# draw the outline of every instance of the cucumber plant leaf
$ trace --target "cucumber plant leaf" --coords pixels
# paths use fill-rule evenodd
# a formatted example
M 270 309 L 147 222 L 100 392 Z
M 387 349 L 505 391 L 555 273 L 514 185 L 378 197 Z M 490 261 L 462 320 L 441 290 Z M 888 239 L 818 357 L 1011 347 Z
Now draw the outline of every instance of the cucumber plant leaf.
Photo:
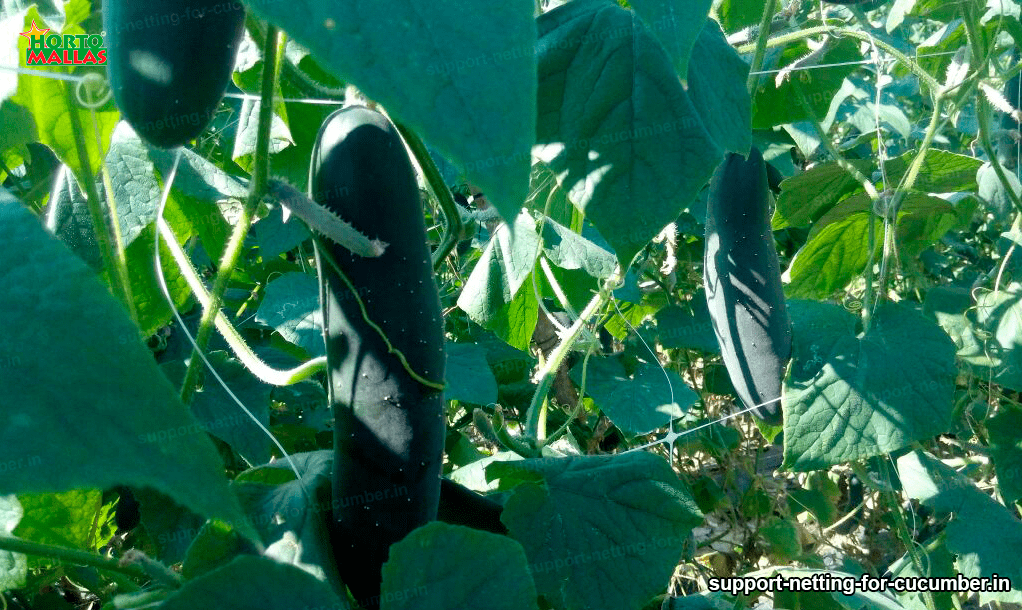
M 334 566 L 327 521 L 330 510 L 323 499 L 329 498 L 334 455 L 331 449 L 292 454 L 290 460 L 276 460 L 241 473 L 232 485 L 244 508 L 258 530 L 266 547 L 267 556 L 295 566 L 322 581 L 330 582 L 337 590 L 341 587 L 339 576 Z M 301 485 L 289 468 L 292 461 L 303 479 Z
M 940 193 L 974 191 L 978 188 L 977 181 L 977 173 L 984 164 L 977 158 L 933 148 L 927 150 L 919 170 L 918 177 L 913 185 L 913 190 L 930 193 Z M 892 188 L 903 179 L 915 157 L 919 154 L 917 149 L 887 161 L 884 165 L 887 178 Z
M 23 554 L 5 550 L 0 550 L 0 590 L 8 591 L 24 586 L 28 571 L 27 557 Z M 0 536 L 10 536 L 23 516 L 23 510 L 16 496 L 12 495 L 0 495 Z
M 591 456 L 549 459 L 545 458 L 491 463 L 486 476 L 500 479 L 501 488 L 515 486 L 500 518 L 514 538 L 524 546 L 539 593 L 549 599 L 554 606 L 578 610 L 589 608 L 639 608 L 660 591 L 669 580 L 692 529 L 704 521 L 689 490 L 663 458 L 649 453 L 638 452 L 608 456 Z
M 984 352 L 994 359 L 994 381 L 1017 391 L 1022 391 L 1022 284 L 1013 282 L 1002 290 L 983 292 L 976 299 L 975 314 L 977 334 L 983 342 Z
M 572 202 L 581 210 L 615 251 L 624 268 L 638 251 L 694 199 L 727 149 L 747 151 L 752 139 L 748 127 L 749 102 L 744 88 L 735 86 L 747 69 L 726 45 L 715 22 L 707 21 L 703 29 L 716 28 L 707 38 L 706 47 L 717 49 L 689 65 L 690 94 L 682 85 L 668 52 L 635 14 L 606 0 L 576 0 L 539 16 L 537 145 L 533 153 L 549 165 Z M 718 109 L 703 113 L 703 109 L 727 106 L 730 123 L 722 120 Z
M 868 333 L 856 334 L 856 317 L 838 305 L 796 300 L 791 301 L 794 339 L 793 353 L 782 395 L 785 441 L 784 466 L 801 472 L 892 452 L 946 431 L 950 427 L 956 374 L 954 343 L 936 324 L 904 305 L 885 303 L 876 310 Z
M 778 230 L 790 227 L 804 227 L 809 225 L 843 199 L 861 187 L 851 174 L 835 162 L 821 163 L 804 173 L 784 180 L 781 184 L 781 193 L 777 198 L 771 228 Z M 863 160 L 850 160 L 849 163 L 861 172 L 868 174 L 872 167 L 872 162 Z
M 446 377 L 445 400 L 459 400 L 481 405 L 486 405 L 496 402 L 498 387 L 493 373 L 487 362 L 487 350 L 485 346 L 473 343 L 447 343 L 446 348 L 447 363 L 446 368 Z
M 955 471 L 930 454 L 915 450 L 897 459 L 898 474 L 908 496 L 942 513 L 951 513 L 952 517 L 945 530 L 947 548 L 957 555 L 956 566 L 958 572 L 969 578 L 1001 578 L 1013 583 L 1022 582 L 1022 559 L 1017 551 L 1022 543 L 1022 524 L 1010 509 L 999 503 L 977 487 L 973 481 Z M 979 592 L 979 604 L 987 604 L 994 600 L 1018 604 L 1021 597 L 1018 585 L 1014 584 L 1011 591 L 1003 593 Z
M 1022 429 L 1022 409 L 1015 407 L 1007 407 L 989 420 L 987 428 L 989 432 L 991 443 L 991 455 L 996 469 L 998 486 L 1006 503 L 1010 504 L 1022 498 L 1022 440 L 1018 436 L 1017 432 Z
M 487 610 L 536 610 L 536 589 L 530 574 L 526 554 L 519 543 L 504 536 L 455 525 L 433 522 L 417 529 L 390 548 L 389 561 L 384 565 L 380 610 L 442 610 L 479 607 L 482 599 Z
M 49 544 L 71 549 L 97 551 L 107 543 L 114 532 L 110 525 L 113 515 L 112 504 L 102 505 L 102 491 L 86 489 L 76 489 L 58 493 L 47 493 L 19 494 L 18 499 L 25 513 L 12 535 L 39 543 Z M 29 566 L 34 568 L 51 563 L 49 559 L 32 556 L 29 560 Z
M 862 58 L 858 48 L 858 41 L 849 37 L 831 43 L 814 61 L 815 69 L 799 71 L 791 75 L 778 86 L 772 74 L 759 76 L 757 89 L 753 98 L 753 110 L 752 127 L 758 129 L 769 129 L 777 125 L 805 120 L 810 117 L 803 106 L 798 102 L 798 87 L 803 93 L 816 118 L 826 116 L 832 100 L 841 87 L 844 79 L 856 69 L 855 62 Z M 786 45 L 781 51 L 771 50 L 766 53 L 763 70 L 783 69 L 809 54 L 810 50 L 805 41 L 797 44 Z
M 244 522 L 238 504 L 228 489 L 222 461 L 201 426 L 183 406 L 123 309 L 89 268 L 39 225 L 39 221 L 14 198 L 0 190 L 0 307 L 8 315 L 8 328 L 0 339 L 0 354 L 6 355 L 0 367 L 0 386 L 5 388 L 0 420 L 0 461 L 23 460 L 27 466 L 0 473 L 0 489 L 20 493 L 108 487 L 123 484 L 159 489 L 199 514 L 237 523 L 242 534 L 256 536 Z
M 712 4 L 712 0 L 699 0 L 695 2 L 687 0 L 631 0 L 630 5 L 643 20 L 650 31 L 658 40 L 670 56 L 674 64 L 677 75 L 684 81 L 688 79 L 690 57 L 696 40 L 706 21 L 708 12 Z
M 483 191 L 505 219 L 512 219 L 527 196 L 536 107 L 536 79 L 534 3 L 528 0 L 511 0 L 497 3 L 475 0 L 453 3 L 422 0 L 385 0 L 370 5 L 312 0 L 250 0 L 245 4 L 261 17 L 281 27 L 337 77 L 354 84 L 370 98 L 384 106 L 393 118 L 419 131 L 421 136 L 467 174 L 468 178 Z
M 666 348 L 679 348 L 696 349 L 710 353 L 720 353 L 720 347 L 714 331 L 707 304 L 704 290 L 701 286 L 687 305 L 670 305 L 658 311 L 655 316 L 656 324 L 656 335 L 661 345 Z
M 539 309 L 531 280 L 531 273 L 536 261 L 540 237 L 535 229 L 535 222 L 529 212 L 522 212 L 515 220 L 513 232 L 506 224 L 501 224 L 494 233 L 472 271 L 459 296 L 457 304 L 473 321 L 494 332 L 503 340 L 518 349 L 527 350 L 535 327 Z
M 271 441 L 263 431 L 242 411 L 219 383 L 206 383 L 194 396 L 190 410 L 209 433 L 228 444 L 243 459 L 252 465 L 267 462 L 271 455 Z M 236 359 L 224 351 L 211 351 L 206 356 L 229 388 L 264 426 L 270 426 L 270 399 L 272 386 L 258 379 Z
M 216 608 L 224 610 L 254 610 L 268 608 L 279 610 L 308 610 L 312 608 L 329 608 L 339 610 L 348 610 L 350 606 L 333 592 L 328 585 L 297 568 L 265 557 L 242 554 L 220 569 L 214 570 L 187 582 L 160 605 L 161 610 L 192 610 L 196 608 Z
M 806 243 L 795 256 L 787 273 L 790 280 L 786 293 L 792 297 L 805 297 L 826 298 L 836 291 L 843 289 L 863 271 L 869 260 L 869 238 L 870 202 L 865 193 L 860 192 L 838 203 L 814 222 Z M 955 204 L 923 193 L 913 192 L 906 195 L 899 213 L 895 233 L 898 246 L 906 258 L 915 258 L 953 228 L 966 226 L 975 208 L 975 199 L 968 197 Z M 874 216 L 877 234 L 875 251 L 879 252 L 882 242 L 883 231 L 880 218 Z
M 589 361 L 586 379 L 585 391 L 617 427 L 635 435 L 644 435 L 669 425 L 671 421 L 684 415 L 684 411 L 699 398 L 674 371 L 663 369 L 656 364 L 640 362 L 630 376 L 619 358 L 592 357 Z M 571 370 L 571 379 L 580 385 L 582 368 L 580 364 Z
M 276 277 L 266 285 L 265 294 L 256 312 L 256 321 L 274 329 L 287 341 L 303 348 L 312 357 L 326 355 L 323 334 L 323 323 L 319 300 L 319 284 L 314 276 L 299 272 L 290 272 Z

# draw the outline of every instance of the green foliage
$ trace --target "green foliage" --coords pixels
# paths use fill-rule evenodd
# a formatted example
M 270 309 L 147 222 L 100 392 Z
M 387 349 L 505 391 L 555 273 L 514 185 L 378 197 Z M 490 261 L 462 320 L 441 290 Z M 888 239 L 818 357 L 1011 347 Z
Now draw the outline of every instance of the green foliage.
M 220 14 L 188 12 L 206 1 L 175 4 L 47 0 L 32 8 L 0 8 L 0 411 L 0 604 L 9 608 L 355 608 L 351 594 L 380 608 L 630 609 L 787 607 L 943 610 L 970 605 L 974 592 L 843 591 L 765 591 L 736 596 L 718 589 L 754 578 L 1010 577 L 1012 591 L 979 593 L 978 603 L 1018 604 L 1020 463 L 1020 238 L 1017 4 L 968 1 L 777 2 L 762 33 L 764 3 L 747 0 L 596 0 L 439 3 L 385 0 L 372 6 L 316 0 L 250 0 L 242 44 L 240 3 L 220 3 Z M 794 354 L 736 355 L 713 328 L 721 310 L 735 312 L 769 282 L 771 306 L 788 301 Z M 26 66 L 32 23 L 53 35 L 105 34 L 112 65 Z M 283 192 L 308 193 L 387 248 L 383 257 L 356 257 L 307 226 Z M 783 427 L 733 415 L 750 400 L 746 372 L 764 369 L 782 386 Z M 217 326 L 200 350 L 211 365 L 184 405 L 177 397 L 200 321 L 207 292 L 223 292 Z M 705 185 L 721 159 L 746 157 L 754 145 L 768 163 L 769 195 L 757 162 L 754 189 L 738 178 Z M 140 526 L 118 532 L 121 485 L 139 500 Z M 464 222 L 454 250 L 432 265 L 452 212 Z M 162 128 L 145 122 L 187 105 L 199 120 Z M 767 308 L 745 307 L 744 325 L 768 328 Z M 707 299 L 704 280 L 730 288 Z M 416 175 L 430 157 L 442 175 Z M 96 80 L 111 69 L 113 96 Z M 280 62 L 267 62 L 275 33 Z M 442 209 L 449 188 L 458 210 Z
M 148 486 L 168 493 L 199 514 L 235 521 L 243 533 L 251 532 L 242 524 L 239 506 L 229 492 L 220 460 L 198 422 L 188 413 L 140 340 L 139 331 L 91 271 L 50 234 L 13 197 L 0 190 L 0 238 L 7 245 L 0 254 L 0 309 L 14 314 L 0 344 L 2 354 L 13 354 L 0 369 L 0 381 L 5 388 L 4 413 L 8 419 L 0 445 L 0 461 L 20 467 L 6 468 L 1 486 L 24 493 L 86 488 L 102 488 L 118 484 Z M 46 277 L 45 298 L 34 288 Z M 65 367 L 53 361 L 53 354 L 61 354 L 62 362 L 75 364 Z M 18 252 L 32 252 L 31 258 L 20 257 Z

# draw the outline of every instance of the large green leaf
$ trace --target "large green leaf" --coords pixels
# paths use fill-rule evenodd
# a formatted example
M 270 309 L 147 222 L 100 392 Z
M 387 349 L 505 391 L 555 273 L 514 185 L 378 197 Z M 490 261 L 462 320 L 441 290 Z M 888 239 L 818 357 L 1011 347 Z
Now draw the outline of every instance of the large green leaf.
M 918 177 L 913 186 L 913 190 L 931 193 L 939 193 L 973 191 L 977 190 L 977 171 L 983 166 L 983 162 L 973 157 L 931 148 L 927 152 L 920 167 Z M 911 163 L 918 154 L 918 150 L 913 150 L 889 161 L 884 164 L 886 175 L 891 187 L 897 185 L 904 177 Z
M 656 335 L 663 347 L 695 349 L 710 353 L 720 353 L 720 347 L 714 331 L 703 288 L 699 287 L 688 305 L 670 305 L 656 312 Z
M 797 253 L 785 274 L 791 281 L 784 289 L 788 297 L 806 297 L 827 298 L 837 291 L 844 289 L 855 276 L 863 272 L 869 260 L 870 255 L 868 234 L 870 217 L 868 213 L 860 210 L 855 213 L 850 213 L 821 227 L 815 234 Z M 879 239 L 872 251 L 878 252 L 881 244 Z M 874 219 L 874 225 L 880 227 L 880 220 Z M 882 228 L 878 228 L 876 233 L 882 236 Z
M 23 554 L 0 550 L 0 590 L 6 591 L 24 586 L 28 570 L 27 557 Z M 10 536 L 24 514 L 23 510 L 16 496 L 12 495 L 0 495 L 0 536 Z
M 534 293 L 531 275 L 538 254 L 540 237 L 535 230 L 535 222 L 529 212 L 522 212 L 516 219 L 513 233 L 507 224 L 501 224 L 488 243 L 467 281 L 457 301 L 458 306 L 466 312 L 473 321 L 488 329 L 492 330 L 503 340 L 515 347 L 524 350 L 528 349 L 538 314 L 538 304 Z
M 658 40 L 671 57 L 677 74 L 683 80 L 687 80 L 689 69 L 689 60 L 695 40 L 703 28 L 709 10 L 712 4 L 712 0 L 699 0 L 695 2 L 688 0 L 631 0 L 630 5 L 645 22 L 648 29 Z
M 851 174 L 835 162 L 819 164 L 805 173 L 784 180 L 781 184 L 781 192 L 777 199 L 772 225 L 773 230 L 779 230 L 790 226 L 799 227 L 808 226 L 842 199 L 861 187 Z M 869 172 L 872 165 L 871 161 L 853 160 L 849 162 L 861 172 Z
M 582 211 L 613 248 L 622 267 L 668 223 L 674 220 L 703 186 L 727 149 L 747 151 L 751 136 L 748 127 L 749 102 L 744 86 L 746 67 L 725 43 L 716 23 L 709 19 L 700 34 L 705 52 L 689 68 L 690 93 L 681 85 L 672 58 L 637 15 L 606 0 L 574 0 L 539 17 L 539 87 L 536 155 L 550 165 L 572 202 Z
M 1005 593 L 979 592 L 979 603 L 983 605 L 995 600 L 1017 603 L 1021 600 L 1022 558 L 1018 552 L 1022 545 L 1022 524 L 1012 511 L 993 499 L 966 477 L 958 473 L 931 455 L 920 451 L 915 451 L 898 458 L 898 474 L 908 496 L 942 513 L 951 513 L 953 516 L 945 531 L 948 550 L 957 554 L 956 567 L 961 574 L 970 578 L 991 579 L 995 576 L 1012 582 L 1012 591 Z
M 794 339 L 793 354 L 782 395 L 785 439 L 785 467 L 805 471 L 892 452 L 945 431 L 950 427 L 956 369 L 953 343 L 937 325 L 906 306 L 888 303 L 880 306 L 872 318 L 872 327 L 863 335 L 856 334 L 856 318 L 839 306 L 808 301 L 791 301 Z
M 0 411 L 0 462 L 21 461 L 26 467 L 0 472 L 0 491 L 21 493 L 108 487 L 119 484 L 151 487 L 164 492 L 199 514 L 238 523 L 243 534 L 253 532 L 244 522 L 238 504 L 228 490 L 222 462 L 201 426 L 187 411 L 139 338 L 139 331 L 91 270 L 41 227 L 37 219 L 4 191 L 0 191 L 0 306 L 8 324 L 0 340 L 0 387 L 5 388 Z
M 99 490 L 78 489 L 57 493 L 19 494 L 18 499 L 25 513 L 13 534 L 18 537 L 34 542 L 87 551 L 97 551 L 108 542 L 113 531 L 108 528 L 105 537 L 101 537 L 103 530 L 102 526 L 112 520 L 112 505 L 102 505 L 102 494 Z M 50 562 L 38 557 L 30 557 L 29 565 L 33 567 Z
M 937 286 L 927 292 L 923 306 L 923 313 L 936 321 L 955 343 L 957 350 L 957 356 L 963 365 L 963 372 L 969 372 L 973 366 L 978 371 L 984 371 L 989 367 L 997 367 L 999 361 L 986 344 L 985 336 L 975 324 L 975 310 L 971 292 L 968 287 L 948 286 Z
M 332 449 L 305 453 L 292 454 L 289 460 L 278 460 L 249 470 L 239 475 L 233 486 L 243 506 L 262 536 L 267 556 L 295 566 L 338 589 L 341 585 L 334 565 L 328 530 L 330 510 L 325 498 L 329 498 L 334 455 Z M 289 468 L 292 461 L 301 476 L 301 482 L 297 481 Z
M 987 429 L 989 433 L 991 442 L 991 456 L 996 466 L 998 486 L 1006 503 L 1013 503 L 1022 497 L 1022 439 L 1018 433 L 1022 428 L 1022 409 L 1015 407 L 1007 407 L 988 421 Z
M 110 175 L 123 242 L 127 247 L 155 219 L 162 189 L 162 185 L 156 174 L 154 164 L 149 158 L 146 146 L 128 123 L 121 121 L 112 133 L 110 147 L 106 156 L 106 166 Z
M 696 39 L 692 52 L 686 92 L 691 101 L 699 119 L 717 145 L 724 150 L 746 154 L 751 146 L 752 113 L 751 102 L 745 82 L 748 76 L 749 66 L 734 50 L 728 42 L 716 21 L 710 19 L 705 22 Z
M 256 313 L 256 321 L 272 328 L 288 341 L 305 349 L 308 354 L 313 357 L 325 355 L 322 317 L 319 300 L 319 283 L 314 276 L 299 272 L 290 272 L 275 278 L 266 285 L 265 295 Z
M 979 331 L 977 335 L 984 341 L 984 353 L 992 357 L 994 369 L 994 381 L 1017 391 L 1022 391 L 1022 284 L 1014 282 L 998 292 L 991 291 L 980 293 L 976 300 L 975 313 L 976 325 Z
M 865 269 L 869 256 L 869 238 L 870 202 L 867 196 L 860 192 L 842 201 L 814 222 L 806 243 L 796 255 L 789 270 L 790 283 L 786 291 L 789 296 L 826 298 L 836 291 L 844 288 Z M 899 212 L 895 233 L 898 247 L 906 258 L 913 258 L 937 241 L 952 228 L 966 225 L 975 209 L 975 199 L 967 198 L 955 205 L 934 196 L 912 192 L 905 197 Z M 873 216 L 876 225 L 875 252 L 882 246 L 883 234 L 879 218 Z
M 722 24 L 727 32 L 736 32 L 745 27 L 760 23 L 764 10 L 763 3 L 759 0 L 723 0 L 718 6 L 716 10 Z
M 492 371 L 487 362 L 487 350 L 485 346 L 473 343 L 447 343 L 446 348 L 447 363 L 446 370 L 447 387 L 444 392 L 445 400 L 459 400 L 482 405 L 487 405 L 497 401 L 497 384 Z
M 527 194 L 535 120 L 536 80 L 534 3 L 530 0 L 437 2 L 425 0 L 383 0 L 370 4 L 308 0 L 249 0 L 245 3 L 262 17 L 280 26 L 339 78 L 357 85 L 366 95 L 386 107 L 392 117 L 420 131 L 422 137 L 465 171 L 470 180 L 485 192 L 504 218 L 513 219 Z
M 190 410 L 209 433 L 225 442 L 249 464 L 260 464 L 270 459 L 270 439 L 235 402 L 222 385 L 207 372 L 207 381 L 201 390 L 194 395 Z M 264 426 L 269 426 L 271 386 L 258 379 L 236 359 L 221 350 L 208 353 L 208 359 L 229 389 Z
M 102 256 L 96 241 L 94 228 L 86 197 L 74 177 L 70 167 L 63 165 L 57 170 L 47 208 L 46 221 L 48 230 L 62 240 L 71 250 L 96 271 L 102 271 Z
M 589 359 L 584 390 L 617 427 L 625 431 L 637 435 L 643 435 L 667 426 L 675 419 L 683 416 L 685 410 L 695 402 L 698 397 L 685 383 L 679 375 L 656 364 L 640 362 L 630 376 L 619 358 L 594 357 Z M 582 368 L 581 364 L 571 370 L 571 376 L 576 384 L 581 384 Z
M 536 589 L 529 572 L 526 555 L 521 545 L 507 537 L 460 526 L 434 522 L 414 530 L 404 539 L 391 547 L 388 561 L 384 566 L 380 601 L 382 610 L 442 610 L 484 607 L 488 610 L 536 610 Z
M 190 610 L 215 608 L 219 610 L 263 610 L 269 608 L 276 610 L 302 610 L 319 609 L 346 610 L 350 607 L 326 585 L 300 569 L 261 556 L 243 555 L 236 558 L 224 567 L 207 573 L 187 583 L 166 599 L 160 607 L 163 610 Z
M 548 218 L 543 225 L 542 236 L 544 244 L 544 252 L 550 262 L 563 269 L 569 270 L 582 269 L 592 277 L 600 279 L 606 279 L 613 273 L 616 260 L 612 254 L 591 241 Z
M 816 118 L 826 116 L 833 97 L 840 90 L 843 80 L 857 68 L 856 62 L 861 59 L 857 41 L 849 37 L 826 43 L 829 47 L 814 59 L 814 69 L 801 71 L 791 74 L 778 85 L 773 74 L 759 76 L 758 85 L 753 101 L 753 127 L 757 129 L 769 129 L 777 125 L 805 120 L 811 117 L 798 100 L 798 89 L 802 91 Z M 764 70 L 782 69 L 793 64 L 811 52 L 806 42 L 786 45 L 781 50 L 768 50 L 763 65 Z
M 125 251 L 131 292 L 141 337 L 149 337 L 171 321 L 172 313 L 156 275 L 155 252 L 156 224 L 151 222 Z M 177 309 L 182 312 L 192 295 L 191 290 L 176 264 L 165 240 L 160 238 L 160 260 L 163 277 Z M 164 217 L 172 228 L 185 227 L 185 231 L 175 230 L 179 243 L 184 242 L 191 234 L 187 221 L 173 202 L 168 202 Z
M 516 485 L 501 517 L 512 536 L 525 547 L 539 593 L 549 599 L 553 606 L 570 610 L 639 609 L 667 585 L 692 529 L 702 523 L 702 516 L 689 490 L 664 459 L 649 453 L 635 452 L 622 455 L 523 460 L 494 463 L 487 468 L 487 476 L 499 478 L 502 487 Z

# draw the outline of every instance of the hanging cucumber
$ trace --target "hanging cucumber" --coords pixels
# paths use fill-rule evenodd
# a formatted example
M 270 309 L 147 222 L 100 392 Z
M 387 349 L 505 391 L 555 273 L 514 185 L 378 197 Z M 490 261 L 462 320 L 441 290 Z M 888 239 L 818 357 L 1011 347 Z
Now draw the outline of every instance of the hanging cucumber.
M 752 413 L 770 424 L 777 425 L 782 421 L 780 399 L 782 382 L 791 352 L 791 328 L 781 282 L 781 273 L 770 224 L 770 207 L 766 171 L 761 153 L 753 147 L 748 159 L 730 152 L 711 180 L 705 227 L 704 281 L 708 307 L 727 370 L 738 395 L 748 408 L 761 404 Z
M 441 482 L 440 502 L 438 513 L 438 520 L 451 524 L 462 525 L 494 533 L 503 534 L 508 534 L 507 527 L 501 522 L 500 517 L 503 511 L 503 505 L 490 497 L 478 493 L 448 479 L 444 478 Z
M 103 24 L 106 34 L 109 74 L 115 101 L 123 116 L 138 134 L 150 144 L 164 148 L 173 148 L 184 144 L 201 133 L 209 123 L 229 83 L 244 30 L 245 12 L 243 5 L 235 0 L 106 0 L 103 4 Z
M 328 397 L 334 413 L 335 451 L 331 539 L 342 578 L 363 606 L 377 607 L 383 565 L 390 547 L 414 529 L 437 518 L 445 427 L 442 393 L 445 359 L 440 303 L 426 240 L 423 212 L 414 171 L 395 127 L 382 114 L 366 108 L 352 107 L 332 113 L 322 125 L 313 154 L 310 176 L 311 198 L 367 236 L 388 244 L 381 257 L 363 258 L 340 246 L 319 242 L 316 250 L 328 368 Z

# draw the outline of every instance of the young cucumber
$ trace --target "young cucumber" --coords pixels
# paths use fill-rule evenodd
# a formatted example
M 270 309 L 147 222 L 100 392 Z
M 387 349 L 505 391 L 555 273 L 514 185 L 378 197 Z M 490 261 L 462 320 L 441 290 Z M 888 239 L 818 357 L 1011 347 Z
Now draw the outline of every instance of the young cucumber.
M 704 281 L 708 307 L 727 371 L 738 394 L 747 407 L 762 405 L 752 412 L 773 426 L 781 423 L 781 386 L 791 351 L 791 328 L 782 287 L 779 263 L 771 229 L 767 177 L 763 159 L 759 151 L 753 147 L 747 160 L 731 152 L 717 169 L 711 181 L 705 229 Z
M 109 74 L 115 101 L 123 116 L 138 134 L 150 144 L 164 148 L 173 148 L 184 144 L 202 132 L 209 123 L 230 81 L 238 48 L 244 31 L 245 13 L 243 5 L 238 0 L 105 0 L 103 4 L 103 24 L 106 34 Z
M 437 518 L 445 427 L 442 393 L 445 361 L 441 308 L 425 234 L 424 220 L 416 178 L 403 143 L 394 126 L 382 114 L 362 107 L 352 107 L 332 113 L 323 124 L 314 150 L 310 175 L 310 197 L 369 237 L 388 244 L 382 257 L 364 258 L 323 240 L 316 251 L 328 365 L 328 397 L 334 413 L 335 451 L 331 539 L 342 578 L 363 606 L 377 607 L 382 564 L 386 561 L 389 547 L 414 529 Z

